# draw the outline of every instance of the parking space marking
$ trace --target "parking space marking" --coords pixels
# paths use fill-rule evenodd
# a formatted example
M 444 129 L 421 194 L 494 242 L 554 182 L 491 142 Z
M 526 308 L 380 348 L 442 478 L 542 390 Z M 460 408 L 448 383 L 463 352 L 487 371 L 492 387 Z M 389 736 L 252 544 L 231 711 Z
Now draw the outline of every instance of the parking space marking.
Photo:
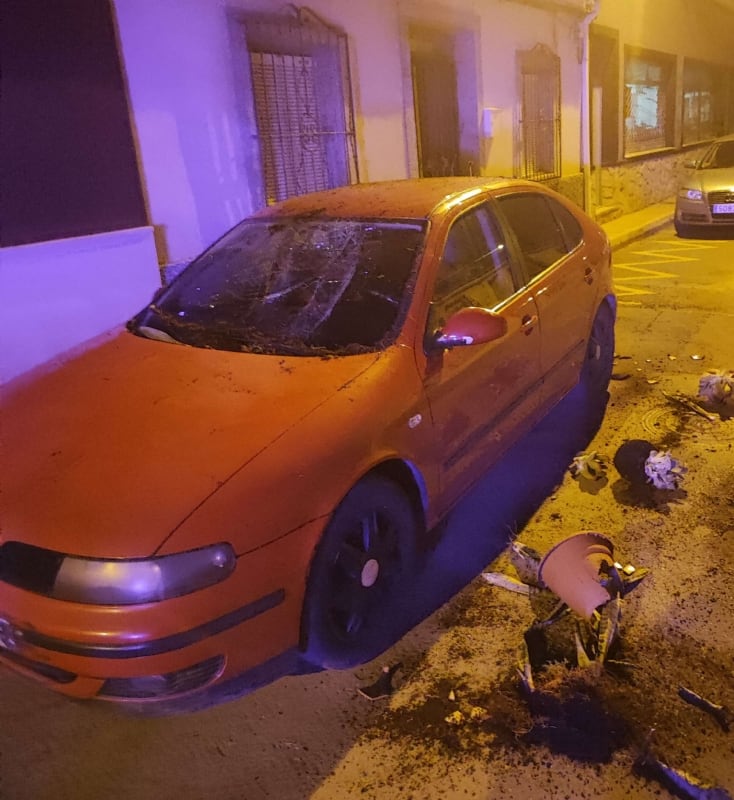
M 639 274 L 636 275 L 626 276 L 622 279 L 626 281 L 660 278 L 671 278 L 678 277 L 673 273 L 641 267 L 637 265 L 647 262 L 631 262 L 623 264 L 615 264 L 615 269 L 620 269 Z
M 642 288 L 632 285 L 634 282 L 664 280 L 677 277 L 676 274 L 649 267 L 667 264 L 689 263 L 698 261 L 702 251 L 713 249 L 714 245 L 687 240 L 671 239 L 655 241 L 653 248 L 631 250 L 629 256 L 635 260 L 613 261 L 613 267 L 615 275 L 615 291 L 620 303 L 626 305 L 640 305 L 640 303 L 629 299 L 636 296 L 654 294 L 654 288 Z
M 615 263 L 614 267 L 615 273 L 615 289 L 618 299 L 633 296 L 652 294 L 654 289 L 642 289 L 628 285 L 632 282 L 637 281 L 663 280 L 677 277 L 675 274 L 658 270 L 647 269 L 635 265 L 644 262 L 633 262 L 621 264 Z M 621 276 L 617 275 L 617 270 L 622 270 L 628 272 L 637 274 L 625 274 Z

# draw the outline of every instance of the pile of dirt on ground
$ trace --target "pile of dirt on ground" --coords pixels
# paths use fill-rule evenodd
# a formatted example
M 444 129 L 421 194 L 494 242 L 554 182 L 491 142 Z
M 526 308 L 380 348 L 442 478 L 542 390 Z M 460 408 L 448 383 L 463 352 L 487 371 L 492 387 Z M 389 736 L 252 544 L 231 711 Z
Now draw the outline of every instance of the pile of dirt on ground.
M 734 466 L 732 455 L 734 424 L 730 415 L 711 421 L 660 394 L 650 393 L 634 417 L 610 413 L 605 427 L 593 444 L 608 462 L 607 473 L 596 487 L 568 476 L 520 534 L 522 541 L 543 553 L 573 531 L 602 531 L 612 539 L 620 559 L 651 570 L 635 591 L 621 601 L 622 613 L 618 639 L 603 668 L 577 666 L 575 633 L 577 621 L 572 614 L 545 629 L 544 658 L 532 671 L 536 690 L 529 694 L 521 676 L 526 634 L 558 599 L 537 593 L 531 598 L 491 585 L 479 578 L 426 623 L 441 631 L 421 658 L 405 661 L 393 695 L 365 737 L 386 742 L 411 754 L 402 767 L 405 779 L 414 774 L 417 760 L 428 773 L 445 758 L 464 758 L 466 770 L 479 761 L 482 770 L 505 772 L 509 763 L 518 776 L 518 794 L 503 790 L 505 798 L 529 796 L 521 792 L 549 765 L 548 758 L 560 756 L 578 764 L 623 766 L 631 781 L 624 787 L 568 795 L 574 797 L 624 797 L 647 784 L 656 753 L 703 786 L 709 778 L 712 793 L 699 796 L 718 799 L 730 796 L 723 787 L 734 790 L 734 742 L 728 732 L 728 709 L 734 709 L 734 545 Z M 687 470 L 677 489 L 668 491 L 629 483 L 612 466 L 613 452 L 641 429 L 644 435 L 659 434 L 655 446 L 668 448 Z M 717 716 L 684 699 L 697 696 L 726 710 Z M 505 553 L 487 568 L 516 577 Z M 666 785 L 657 773 L 655 786 Z

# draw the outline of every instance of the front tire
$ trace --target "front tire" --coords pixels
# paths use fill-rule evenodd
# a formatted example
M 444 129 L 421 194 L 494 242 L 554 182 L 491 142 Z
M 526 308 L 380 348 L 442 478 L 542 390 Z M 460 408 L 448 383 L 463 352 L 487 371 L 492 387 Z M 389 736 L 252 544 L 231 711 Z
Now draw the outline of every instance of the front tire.
M 347 668 L 373 659 L 391 645 L 403 632 L 400 625 L 400 609 L 405 607 L 406 584 L 413 578 L 415 571 L 418 524 L 416 511 L 406 494 L 392 481 L 378 475 L 368 475 L 351 489 L 335 511 L 317 548 L 309 574 L 302 623 L 302 647 L 306 660 L 317 666 L 329 668 Z

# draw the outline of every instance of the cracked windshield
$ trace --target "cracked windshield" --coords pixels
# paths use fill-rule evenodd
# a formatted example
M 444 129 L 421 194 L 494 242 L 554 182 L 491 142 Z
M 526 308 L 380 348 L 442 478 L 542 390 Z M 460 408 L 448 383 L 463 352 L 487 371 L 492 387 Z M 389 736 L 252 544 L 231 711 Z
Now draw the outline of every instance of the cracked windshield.
M 321 218 L 293 218 L 285 220 L 254 220 L 241 224 L 197 259 L 163 293 L 131 322 L 130 328 L 140 335 L 207 348 L 288 355 L 346 354 L 380 349 L 391 343 L 397 333 L 408 300 L 406 290 L 423 237 L 424 225 L 416 222 L 329 219 Z

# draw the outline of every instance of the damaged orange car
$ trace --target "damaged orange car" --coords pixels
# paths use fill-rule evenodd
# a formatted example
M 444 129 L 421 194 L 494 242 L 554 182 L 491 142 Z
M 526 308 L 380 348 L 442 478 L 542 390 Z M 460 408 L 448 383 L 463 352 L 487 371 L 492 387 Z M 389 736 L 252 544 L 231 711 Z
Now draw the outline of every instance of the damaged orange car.
M 603 231 L 571 202 L 536 183 L 485 178 L 436 178 L 356 185 L 288 199 L 241 222 L 195 260 L 127 324 L 6 385 L 2 413 L 3 460 L 0 547 L 0 662 L 67 695 L 133 703 L 168 702 L 229 687 L 291 650 L 314 667 L 346 667 L 372 659 L 399 637 L 401 600 L 415 574 L 426 535 L 493 463 L 581 380 L 589 404 L 603 408 L 613 358 L 615 307 L 610 270 L 610 248 Z

